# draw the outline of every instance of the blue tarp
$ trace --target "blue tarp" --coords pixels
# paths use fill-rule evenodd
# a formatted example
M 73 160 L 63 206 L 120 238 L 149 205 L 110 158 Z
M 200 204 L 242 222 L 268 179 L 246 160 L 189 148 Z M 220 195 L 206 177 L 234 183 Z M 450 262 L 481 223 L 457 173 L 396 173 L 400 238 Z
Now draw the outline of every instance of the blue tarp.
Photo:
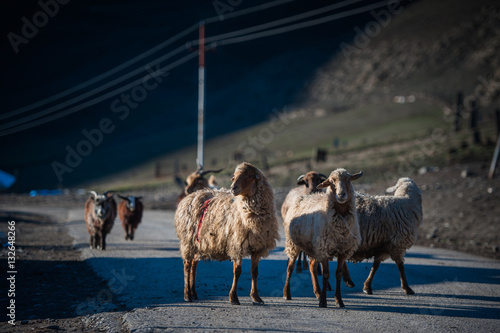
M 5 189 L 10 188 L 15 181 L 16 181 L 16 177 L 5 172 L 1 170 L 0 171 L 0 189 Z

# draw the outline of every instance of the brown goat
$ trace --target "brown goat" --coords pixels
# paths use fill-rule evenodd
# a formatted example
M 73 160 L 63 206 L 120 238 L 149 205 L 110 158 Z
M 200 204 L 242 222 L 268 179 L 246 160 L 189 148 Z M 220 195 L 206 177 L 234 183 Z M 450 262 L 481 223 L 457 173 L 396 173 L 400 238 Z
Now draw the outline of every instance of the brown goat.
M 176 205 L 178 206 L 181 200 L 189 194 L 202 189 L 206 189 L 211 188 L 209 181 L 203 176 L 209 173 L 217 173 L 222 171 L 224 169 L 214 170 L 208 170 L 204 171 L 200 166 L 196 171 L 192 173 L 186 178 L 184 191 L 178 196 L 177 203 Z M 212 183 L 215 183 L 215 179 L 212 179 Z
M 108 191 L 101 195 L 94 191 L 90 191 L 91 196 L 87 200 L 85 206 L 85 219 L 88 231 L 90 235 L 90 247 L 93 249 L 98 249 L 105 250 L 106 246 L 106 236 L 112 229 L 117 213 L 117 208 L 116 201 L 114 200 L 112 191 Z
M 125 232 L 125 240 L 134 240 L 134 235 L 139 223 L 141 222 L 143 210 L 143 205 L 141 201 L 142 197 L 124 196 L 118 195 L 122 200 L 118 206 L 118 212 L 121 222 L 123 228 Z
M 297 180 L 297 185 L 304 185 L 291 190 L 286 197 L 281 207 L 281 213 L 283 218 L 285 217 L 288 210 L 290 206 L 297 197 L 314 193 L 319 193 L 323 191 L 317 188 L 317 186 L 328 178 L 326 175 L 318 173 L 314 171 L 311 171 L 306 174 L 300 175 Z M 308 270 L 308 266 L 306 257 L 304 253 L 300 252 L 298 256 L 296 267 L 296 272 L 300 273 L 304 270 Z M 321 271 L 319 269 L 318 273 L 321 275 Z

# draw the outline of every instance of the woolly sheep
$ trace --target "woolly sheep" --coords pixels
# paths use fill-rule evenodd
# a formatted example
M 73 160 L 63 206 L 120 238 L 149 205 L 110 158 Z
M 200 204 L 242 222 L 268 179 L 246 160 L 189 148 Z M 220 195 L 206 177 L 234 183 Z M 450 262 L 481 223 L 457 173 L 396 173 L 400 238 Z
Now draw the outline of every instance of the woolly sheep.
M 299 197 L 288 210 L 284 220 L 284 227 L 286 236 L 285 251 L 289 258 L 286 281 L 283 293 L 286 300 L 291 299 L 290 286 L 290 279 L 296 259 L 300 251 L 304 251 L 311 259 L 309 265 L 312 275 L 316 278 L 313 282 L 315 292 L 319 289 L 317 277 L 312 271 L 316 269 L 318 261 L 323 265 L 323 288 L 317 296 L 320 300 L 319 307 L 327 307 L 326 294 L 326 287 L 328 283 L 329 274 L 328 261 L 337 256 L 335 304 L 339 307 L 344 307 L 340 289 L 340 282 L 345 259 L 350 258 L 356 249 L 361 239 L 358 220 L 355 205 L 354 191 L 351 181 L 358 179 L 362 176 L 362 172 L 352 175 L 344 169 L 338 169 L 331 172 L 327 180 L 318 185 L 319 189 L 328 188 L 327 193 L 320 193 Z
M 106 246 L 106 236 L 112 229 L 117 212 L 117 208 L 115 200 L 114 200 L 112 191 L 108 191 L 101 195 L 94 191 L 90 191 L 91 196 L 87 200 L 85 206 L 85 219 L 87 228 L 90 235 L 90 247 L 93 249 L 98 249 L 105 250 Z
M 273 191 L 266 178 L 259 169 L 248 163 L 242 163 L 236 167 L 234 174 L 230 191 L 226 190 L 202 190 L 190 194 L 180 202 L 175 215 L 175 224 L 177 235 L 180 240 L 180 250 L 184 265 L 184 298 L 188 303 L 197 298 L 195 284 L 197 264 L 199 260 L 209 259 L 222 261 L 227 260 L 233 261 L 234 269 L 234 279 L 229 295 L 230 303 L 240 305 L 237 294 L 237 284 L 241 273 L 242 257 L 251 256 L 251 269 L 252 285 L 250 295 L 254 303 L 264 303 L 259 295 L 257 287 L 258 265 L 261 258 L 267 256 L 270 250 L 274 248 L 279 237 L 277 220 L 274 201 Z
M 305 174 L 300 175 L 297 180 L 297 185 L 302 185 L 299 187 L 293 188 L 287 195 L 281 207 L 281 214 L 284 219 L 289 207 L 299 196 L 312 194 L 313 193 L 319 193 L 324 191 L 316 188 L 319 184 L 328 178 L 328 177 L 322 174 L 318 173 L 314 171 L 311 171 Z M 296 272 L 301 273 L 303 269 L 307 269 L 307 260 L 305 254 L 301 251 L 298 256 L 296 267 Z
M 374 263 L 367 279 L 364 284 L 363 291 L 368 294 L 372 294 L 372 282 L 380 263 L 390 257 L 396 264 L 400 273 L 401 287 L 407 295 L 414 295 L 413 291 L 408 284 L 404 270 L 404 256 L 406 252 L 414 243 L 417 237 L 417 230 L 423 219 L 421 192 L 413 180 L 405 177 L 398 180 L 395 186 L 389 188 L 386 192 L 394 192 L 394 196 L 373 196 L 356 193 L 356 207 L 358 215 L 362 240 L 361 244 L 351 257 L 351 261 L 358 262 L 374 257 Z M 344 280 L 348 286 L 354 286 L 346 264 L 344 270 Z

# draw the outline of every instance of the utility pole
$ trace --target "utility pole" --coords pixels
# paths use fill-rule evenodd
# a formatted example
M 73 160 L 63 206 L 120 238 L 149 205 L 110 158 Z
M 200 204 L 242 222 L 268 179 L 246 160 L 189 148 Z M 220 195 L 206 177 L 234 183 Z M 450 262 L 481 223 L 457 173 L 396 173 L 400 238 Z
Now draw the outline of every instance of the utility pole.
M 205 24 L 202 20 L 199 25 L 199 87 L 198 110 L 198 134 L 197 157 L 197 163 L 199 168 L 202 169 L 204 165 L 204 113 L 205 95 L 204 97 L 205 89 Z

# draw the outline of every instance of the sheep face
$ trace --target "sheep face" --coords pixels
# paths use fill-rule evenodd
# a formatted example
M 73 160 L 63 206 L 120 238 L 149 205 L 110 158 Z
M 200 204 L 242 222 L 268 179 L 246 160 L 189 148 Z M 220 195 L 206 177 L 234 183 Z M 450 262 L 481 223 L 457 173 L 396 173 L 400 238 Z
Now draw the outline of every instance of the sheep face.
M 224 169 L 202 171 L 201 168 L 196 171 L 190 174 L 187 178 L 185 184 L 186 185 L 185 190 L 185 194 L 187 195 L 189 194 L 209 187 L 209 182 L 203 176 L 209 173 L 217 173 L 223 170 Z
M 109 197 L 108 197 L 104 195 L 98 195 L 91 197 L 93 198 L 94 206 L 94 214 L 101 220 L 106 218 L 110 210 L 111 210 L 110 203 L 109 203 L 113 196 Z
M 231 180 L 232 182 L 230 189 L 233 195 L 236 196 L 240 195 L 243 196 L 253 196 L 257 191 L 257 184 L 259 180 L 262 176 L 257 168 L 248 163 L 243 163 L 238 165 L 233 176 Z
M 136 201 L 141 199 L 143 197 L 139 197 L 129 196 L 127 197 L 119 195 L 119 197 L 127 202 L 126 206 L 129 211 L 134 212 L 136 207 Z
M 344 169 L 338 169 L 333 171 L 327 179 L 317 186 L 318 189 L 330 188 L 332 194 L 333 194 L 336 201 L 341 204 L 345 203 L 353 197 L 353 190 L 351 186 L 351 181 L 355 180 L 361 177 L 363 175 L 362 171 L 353 175 L 349 173 Z
M 317 188 L 319 184 L 326 180 L 328 177 L 322 174 L 312 171 L 304 175 L 299 176 L 297 180 L 297 185 L 304 185 L 307 189 L 308 193 L 313 193 L 320 192 L 322 191 Z
M 195 173 L 193 173 L 188 176 L 186 180 L 186 184 L 185 193 L 189 194 L 194 192 L 208 187 L 208 182 L 202 175 Z

